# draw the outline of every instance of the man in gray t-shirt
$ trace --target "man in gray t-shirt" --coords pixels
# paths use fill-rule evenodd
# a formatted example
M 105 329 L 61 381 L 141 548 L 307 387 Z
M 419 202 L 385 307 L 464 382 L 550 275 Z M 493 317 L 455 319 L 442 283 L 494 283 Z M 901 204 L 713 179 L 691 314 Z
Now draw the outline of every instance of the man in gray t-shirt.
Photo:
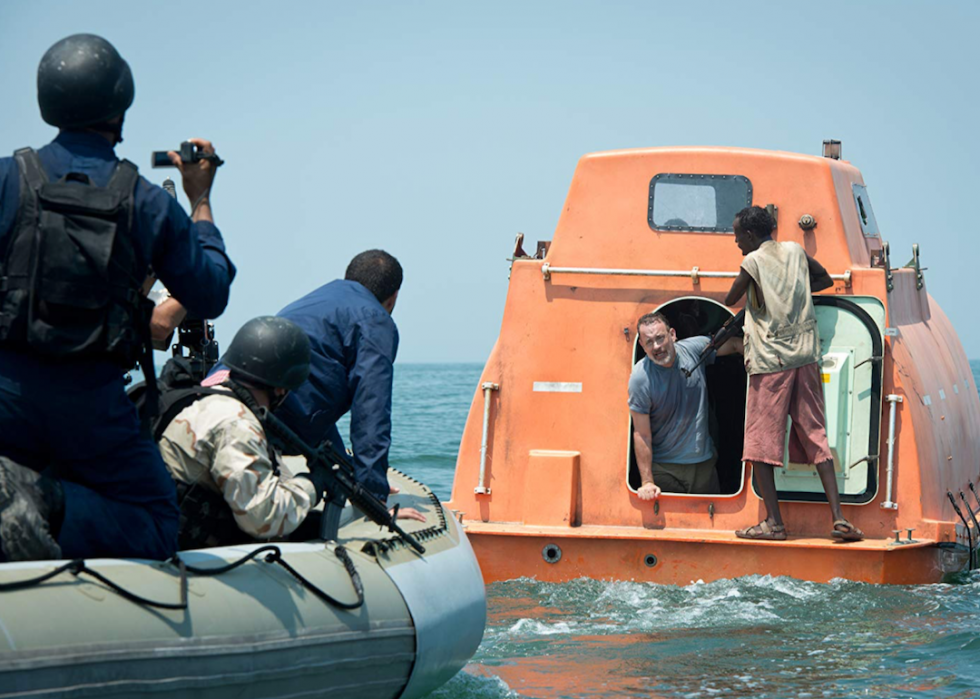
M 642 484 L 637 493 L 642 500 L 656 499 L 661 492 L 700 493 L 718 493 L 719 485 L 715 465 L 717 455 L 709 431 L 708 400 L 704 366 L 713 363 L 716 353 L 712 352 L 705 362 L 687 378 L 682 370 L 693 368 L 710 342 L 707 336 L 699 336 L 677 341 L 676 333 L 665 316 L 654 312 L 640 318 L 637 328 L 638 340 L 646 355 L 634 366 L 629 383 L 629 406 L 633 421 L 634 450 Z M 732 338 L 718 349 L 717 357 L 742 351 L 741 338 Z

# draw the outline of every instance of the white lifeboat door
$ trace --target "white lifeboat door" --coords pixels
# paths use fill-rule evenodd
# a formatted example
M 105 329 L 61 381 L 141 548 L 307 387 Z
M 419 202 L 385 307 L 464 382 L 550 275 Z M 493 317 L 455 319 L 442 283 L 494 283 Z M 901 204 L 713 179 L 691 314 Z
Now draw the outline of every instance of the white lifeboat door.
M 884 305 L 876 297 L 859 297 L 813 296 L 822 357 L 821 372 L 824 393 L 827 436 L 833 457 L 842 503 L 865 504 L 873 500 L 877 492 L 882 380 L 882 335 L 885 319 Z M 776 483 L 781 501 L 827 501 L 814 465 L 791 463 L 788 457 L 789 429 L 783 467 L 776 469 Z

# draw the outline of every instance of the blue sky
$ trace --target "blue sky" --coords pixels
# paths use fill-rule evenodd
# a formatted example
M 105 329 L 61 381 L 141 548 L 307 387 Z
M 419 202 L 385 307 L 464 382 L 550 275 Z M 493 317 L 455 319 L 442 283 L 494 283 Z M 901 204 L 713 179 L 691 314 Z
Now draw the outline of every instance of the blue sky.
M 980 358 L 980 335 L 970 283 L 980 248 L 974 205 L 980 167 L 977 80 L 980 3 L 968 2 L 447 2 L 61 2 L 6 0 L 0 4 L 0 153 L 47 142 L 55 132 L 38 118 L 35 88 L 36 63 L 51 44 L 70 33 L 97 32 L 112 41 L 132 66 L 138 88 L 118 153 L 135 161 L 150 181 L 161 182 L 166 171 L 148 169 L 149 153 L 197 135 L 212 139 L 228 163 L 219 174 L 213 197 L 216 220 L 239 270 L 228 309 L 217 325 L 223 346 L 247 318 L 271 312 L 342 273 L 351 256 L 364 249 L 381 246 L 400 258 L 407 276 L 395 315 L 401 333 L 400 362 L 485 361 L 498 332 L 507 288 L 508 257 L 518 230 L 530 240 L 551 239 L 578 157 L 601 150 L 669 145 L 741 146 L 818 154 L 823 138 L 841 138 L 845 156 L 863 171 L 882 232 L 900 265 L 920 242 L 928 287 L 957 328 L 969 357 Z

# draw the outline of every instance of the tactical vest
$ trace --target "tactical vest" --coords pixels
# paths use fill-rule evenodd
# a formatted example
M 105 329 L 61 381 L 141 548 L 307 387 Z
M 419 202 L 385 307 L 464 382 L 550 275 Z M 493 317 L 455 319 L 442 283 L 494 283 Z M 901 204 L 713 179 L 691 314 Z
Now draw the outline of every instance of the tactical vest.
M 149 321 L 153 306 L 141 292 L 146 270 L 139 266 L 132 238 L 135 205 L 134 194 L 138 178 L 137 167 L 127 160 L 120 161 L 106 188 L 95 186 L 85 174 L 70 173 L 56 182 L 50 182 L 35 151 L 27 147 L 14 153 L 20 172 L 20 196 L 16 221 L 0 252 L 0 344 L 57 359 L 95 358 L 112 360 L 125 368 L 131 368 L 149 341 Z
M 231 510 L 221 494 L 199 485 L 176 481 L 176 487 L 180 515 L 178 545 L 180 550 L 232 545 L 255 541 L 238 527 Z M 198 400 L 210 395 L 229 395 L 229 391 L 259 418 L 259 406 L 247 390 L 230 381 L 218 387 L 206 387 L 198 384 L 186 359 L 175 357 L 168 361 L 161 373 L 158 415 L 151 422 L 154 441 L 159 442 L 167 428 L 180 412 Z M 275 475 L 279 475 L 279 456 L 270 441 L 268 453 Z

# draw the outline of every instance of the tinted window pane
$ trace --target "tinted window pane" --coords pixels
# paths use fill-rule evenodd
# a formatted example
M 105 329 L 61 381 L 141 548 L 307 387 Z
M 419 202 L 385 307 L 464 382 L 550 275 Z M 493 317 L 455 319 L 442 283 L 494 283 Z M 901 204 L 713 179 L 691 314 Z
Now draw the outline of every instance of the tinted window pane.
M 724 175 L 659 174 L 651 180 L 648 211 L 648 224 L 655 230 L 731 232 L 734 218 L 738 211 L 752 203 L 751 181 L 742 176 Z
M 866 187 L 862 185 L 853 185 L 853 190 L 859 221 L 865 236 L 872 237 L 876 237 L 880 236 Z
M 662 182 L 655 187 L 653 218 L 656 226 L 702 227 L 715 228 L 717 221 L 716 191 L 713 187 L 704 185 L 674 184 Z

